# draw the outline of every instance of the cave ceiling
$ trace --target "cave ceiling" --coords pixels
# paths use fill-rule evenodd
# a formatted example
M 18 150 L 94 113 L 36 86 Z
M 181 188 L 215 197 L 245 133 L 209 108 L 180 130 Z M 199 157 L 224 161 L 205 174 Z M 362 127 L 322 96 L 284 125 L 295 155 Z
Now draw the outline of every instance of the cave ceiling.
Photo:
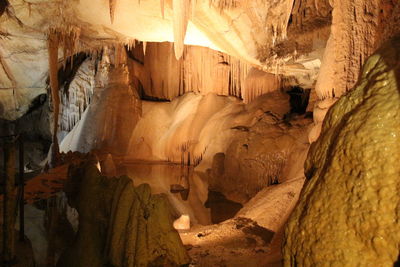
M 315 79 L 316 72 L 319 68 L 330 29 L 330 6 L 327 0 L 312 1 L 276 0 L 265 1 L 257 0 L 238 1 L 234 0 L 70 0 L 6 0 L 1 8 L 0 27 L 0 117 L 4 119 L 15 120 L 27 111 L 32 100 L 47 91 L 49 66 L 48 61 L 48 37 L 50 32 L 57 32 L 64 40 L 59 50 L 60 66 L 65 58 L 80 52 L 97 53 L 105 46 L 125 45 L 131 47 L 140 42 L 174 42 L 174 53 L 177 58 L 181 57 L 184 45 L 198 45 L 220 51 L 244 61 L 266 71 Z

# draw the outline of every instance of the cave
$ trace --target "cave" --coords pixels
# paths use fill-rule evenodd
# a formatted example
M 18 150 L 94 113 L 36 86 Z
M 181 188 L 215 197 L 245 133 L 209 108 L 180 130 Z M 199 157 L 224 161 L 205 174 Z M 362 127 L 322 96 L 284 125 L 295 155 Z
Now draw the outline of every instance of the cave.
M 40 0 L 0 0 L 0 267 L 143 267 L 328 266 L 399 266 L 400 248 L 400 2 L 396 0 Z

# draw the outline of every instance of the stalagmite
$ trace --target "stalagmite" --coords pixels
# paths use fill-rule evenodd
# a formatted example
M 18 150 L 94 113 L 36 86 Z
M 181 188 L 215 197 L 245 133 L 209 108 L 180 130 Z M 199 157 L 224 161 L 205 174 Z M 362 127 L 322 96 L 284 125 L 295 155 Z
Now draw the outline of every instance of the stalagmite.
M 284 247 L 285 266 L 398 266 L 399 260 L 400 228 L 400 182 L 399 178 L 400 168 L 399 162 L 400 110 L 399 78 L 400 38 L 397 37 L 386 44 L 366 61 L 356 87 L 338 100 L 326 116 L 320 138 L 311 146 L 305 165 L 305 173 L 308 179 L 301 193 L 300 200 L 286 227 L 286 243 Z
M 152 195 L 150 186 L 146 183 L 134 188 L 132 179 L 126 176 L 110 179 L 102 176 L 93 163 L 92 162 L 70 167 L 71 176 L 67 183 L 67 194 L 68 200 L 79 213 L 79 230 L 73 244 L 63 252 L 57 266 L 62 267 L 88 266 L 99 267 L 107 265 L 118 266 L 187 266 L 190 260 L 179 236 L 172 224 L 170 207 L 164 195 Z
M 51 92 L 53 107 L 54 116 L 53 121 L 53 144 L 52 159 L 56 165 L 57 162 L 59 151 L 57 134 L 58 132 L 59 111 L 60 101 L 59 94 L 58 71 L 58 55 L 59 39 L 59 35 L 56 31 L 51 31 L 48 38 L 49 62 L 49 72 Z
M 115 59 L 114 62 L 115 66 L 120 66 L 120 65 L 125 63 L 126 61 L 126 55 L 124 46 L 121 44 L 117 44 L 116 46 L 115 44 L 114 51 L 115 49 L 114 58 Z
M 174 43 L 174 47 L 175 55 L 176 59 L 180 59 L 183 53 L 184 49 L 184 43 L 190 12 L 190 8 L 192 0 L 173 0 L 173 21 Z
M 96 85 L 93 91 L 93 97 L 89 107 L 81 116 L 81 120 L 61 143 L 61 150 L 66 152 L 77 148 L 81 151 L 88 152 L 93 149 L 100 149 L 104 151 L 108 151 L 112 154 L 124 154 L 127 148 L 125 144 L 129 141 L 130 131 L 132 131 L 141 115 L 141 101 L 136 90 L 131 84 L 125 49 L 123 46 L 118 45 L 113 48 L 104 47 L 102 59 L 97 65 L 98 71 L 95 80 Z M 91 136 L 87 138 L 79 138 L 79 140 L 74 140 L 73 135 L 78 136 Z M 112 123 L 103 123 L 107 121 Z

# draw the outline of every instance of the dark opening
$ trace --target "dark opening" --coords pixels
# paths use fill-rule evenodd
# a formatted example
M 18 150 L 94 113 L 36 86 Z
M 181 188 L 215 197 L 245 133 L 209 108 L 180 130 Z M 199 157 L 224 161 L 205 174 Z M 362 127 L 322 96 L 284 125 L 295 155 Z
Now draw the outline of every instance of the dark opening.
M 64 86 L 64 94 L 67 94 L 69 89 L 70 84 L 74 78 L 79 68 L 82 64 L 88 57 L 89 56 L 84 53 L 79 53 L 75 55 L 74 54 L 73 58 L 71 57 L 66 60 L 65 67 L 60 68 L 58 72 L 58 77 L 60 88 Z
M 400 267 L 400 253 L 396 262 L 394 262 L 393 267 Z
M 205 203 L 205 207 L 211 209 L 211 220 L 214 224 L 222 222 L 229 219 L 233 218 L 236 214 L 243 206 L 239 203 L 230 200 L 225 197 L 222 193 L 215 191 L 209 191 L 208 194 L 208 198 L 206 202 Z
M 311 89 L 304 89 L 298 86 L 294 86 L 288 91 L 287 92 L 290 96 L 291 113 L 304 114 L 306 113 L 306 111 L 309 101 Z
M 6 10 L 9 4 L 8 0 L 0 0 L 0 16 L 4 15 L 3 14 Z

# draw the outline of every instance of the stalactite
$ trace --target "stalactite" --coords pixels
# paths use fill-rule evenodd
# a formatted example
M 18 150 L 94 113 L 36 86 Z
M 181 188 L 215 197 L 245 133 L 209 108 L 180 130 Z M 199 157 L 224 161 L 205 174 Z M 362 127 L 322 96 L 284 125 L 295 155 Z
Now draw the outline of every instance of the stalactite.
M 176 150 L 181 154 L 181 165 L 191 166 L 197 164 L 195 163 L 200 161 L 196 160 L 200 157 L 202 157 L 202 155 L 198 156 L 193 156 L 193 146 L 196 142 L 192 140 L 188 140 L 184 142 L 177 146 Z
M 128 50 L 130 51 L 134 48 L 135 48 L 136 39 L 129 39 L 125 42 L 125 46 L 126 45 Z
M 63 63 L 64 69 L 66 66 L 67 58 L 72 58 L 71 62 L 70 62 L 72 67 L 73 63 L 73 56 L 80 51 L 84 50 L 80 43 L 80 39 L 81 29 L 77 27 L 68 27 L 65 29 L 58 29 L 53 31 L 58 33 L 59 39 L 59 45 L 63 50 Z
M 32 3 L 28 3 L 28 7 L 29 13 L 28 11 L 29 15 L 30 16 L 31 16 L 32 10 Z
M 59 94 L 58 71 L 58 51 L 60 38 L 58 33 L 54 31 L 51 31 L 48 38 L 49 62 L 49 72 L 51 93 L 53 105 L 54 118 L 53 121 L 53 145 L 52 158 L 54 163 L 57 164 L 59 152 L 57 133 L 58 133 L 59 109 L 60 103 Z
M 147 74 L 139 78 L 143 86 L 146 95 L 163 99 L 172 99 L 187 92 L 197 92 L 203 94 L 211 92 L 221 95 L 229 95 L 238 97 L 243 99 L 246 104 L 255 99 L 259 96 L 278 89 L 280 85 L 276 75 L 258 70 L 253 70 L 251 65 L 226 54 L 206 48 L 191 46 L 185 46 L 183 56 L 180 60 L 176 60 L 173 56 L 165 56 L 173 49 L 172 44 L 164 43 L 147 43 L 144 69 Z
M 114 23 L 114 13 L 115 15 L 116 1 L 118 0 L 109 0 L 109 4 L 110 16 L 111 23 Z
M 184 41 L 186 34 L 187 27 L 189 19 L 190 11 L 191 4 L 192 0 L 173 0 L 173 20 L 174 42 L 174 48 L 176 59 L 180 59 L 183 53 L 184 49 Z
M 165 16 L 165 0 L 160 0 L 160 4 L 162 17 L 163 19 Z
M 97 56 L 93 56 L 92 58 L 88 58 L 81 64 L 68 88 L 67 92 L 61 95 L 61 114 L 60 129 L 61 131 L 70 132 L 76 124 L 81 118 L 84 112 L 89 105 L 91 101 L 94 90 L 95 84 L 96 64 L 97 60 Z
M 242 3 L 237 0 L 209 0 L 209 4 L 210 8 L 213 4 L 215 6 L 221 11 L 230 9 L 235 8 L 240 4 L 244 5 L 248 2 L 247 0 L 243 0 L 244 3 Z
M 122 52 L 123 46 L 118 44 L 116 46 L 115 44 L 114 51 L 115 49 L 114 58 L 115 58 L 114 62 L 115 66 L 117 66 L 121 65 L 123 61 L 122 56 L 123 58 Z
M 146 55 L 146 50 L 147 42 L 144 41 L 143 44 L 143 54 Z

